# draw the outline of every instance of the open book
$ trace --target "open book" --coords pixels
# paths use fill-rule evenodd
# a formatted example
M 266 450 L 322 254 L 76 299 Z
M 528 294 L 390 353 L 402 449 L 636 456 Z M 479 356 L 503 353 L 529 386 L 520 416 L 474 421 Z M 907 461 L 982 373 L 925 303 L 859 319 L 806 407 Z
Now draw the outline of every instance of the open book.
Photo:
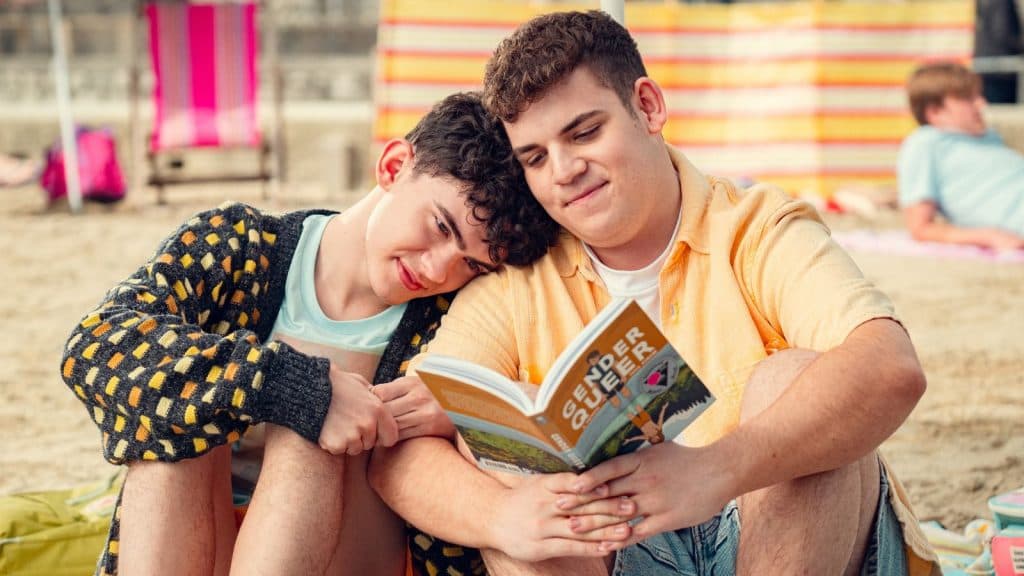
M 535 387 L 519 383 L 481 366 L 449 356 L 430 354 L 416 371 L 449 415 L 481 467 L 515 473 L 582 471 L 616 455 L 631 452 L 641 447 L 674 438 L 713 402 L 713 397 L 635 300 L 617 299 L 604 308 L 562 352 L 532 397 L 527 391 Z

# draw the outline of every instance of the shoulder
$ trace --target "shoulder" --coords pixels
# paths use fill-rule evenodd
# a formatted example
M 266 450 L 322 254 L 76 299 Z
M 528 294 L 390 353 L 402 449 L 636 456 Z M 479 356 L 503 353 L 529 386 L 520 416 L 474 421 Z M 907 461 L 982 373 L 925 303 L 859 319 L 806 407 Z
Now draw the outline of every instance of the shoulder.
M 900 148 L 900 155 L 917 154 L 923 153 L 931 148 L 946 135 L 943 131 L 928 125 L 924 125 L 917 128 L 902 141 Z
M 788 217 L 804 217 L 819 221 L 818 213 L 808 202 L 794 197 L 775 185 L 763 183 L 757 183 L 742 191 L 730 186 L 722 193 L 716 192 L 716 197 L 723 198 L 718 202 L 726 205 L 717 209 L 727 212 L 735 225 L 755 231 L 759 228 L 776 223 Z

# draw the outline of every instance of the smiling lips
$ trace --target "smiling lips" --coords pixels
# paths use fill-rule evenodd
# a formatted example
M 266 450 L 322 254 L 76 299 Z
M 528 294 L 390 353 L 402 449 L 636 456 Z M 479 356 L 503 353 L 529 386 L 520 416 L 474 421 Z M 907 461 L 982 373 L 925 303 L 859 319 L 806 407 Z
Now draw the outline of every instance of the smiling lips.
M 586 189 L 583 193 L 569 200 L 564 206 L 570 206 L 586 200 L 590 198 L 598 191 L 604 187 L 608 182 L 602 182 L 596 186 Z
M 405 287 L 407 289 L 414 292 L 425 289 L 425 286 L 420 283 L 412 272 L 404 266 L 401 260 L 397 260 L 398 273 L 400 280 Z

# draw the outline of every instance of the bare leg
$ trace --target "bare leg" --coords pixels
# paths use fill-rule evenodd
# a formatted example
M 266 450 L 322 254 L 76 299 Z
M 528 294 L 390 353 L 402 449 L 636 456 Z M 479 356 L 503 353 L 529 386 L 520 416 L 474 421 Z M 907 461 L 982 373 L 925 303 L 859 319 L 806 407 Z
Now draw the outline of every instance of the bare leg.
M 342 518 L 342 477 L 345 465 L 344 458 L 333 456 L 286 428 L 267 424 L 263 464 L 258 482 L 236 542 L 231 573 L 240 575 L 323 574 L 330 562 L 338 540 Z
M 878 503 L 880 471 L 876 453 L 872 453 L 842 468 L 797 479 L 743 495 L 739 499 L 742 525 L 737 574 L 771 574 L 784 567 L 787 574 L 857 574 L 862 564 Z M 751 377 L 745 393 L 741 421 L 747 420 L 771 405 L 805 368 L 817 358 L 817 353 L 803 350 L 789 350 L 775 354 L 760 365 Z
M 235 535 L 235 524 L 231 503 L 230 470 L 230 448 L 225 445 L 204 456 L 174 463 L 152 462 L 138 462 L 131 465 L 127 474 L 122 503 L 119 554 L 119 572 L 124 576 L 169 574 L 192 575 L 227 574 Z
M 360 575 L 365 574 L 402 576 L 405 570 L 407 544 L 406 539 L 405 524 L 394 512 L 390 510 L 368 483 L 367 474 L 370 452 L 365 452 L 358 456 L 346 458 L 344 477 L 344 490 L 345 503 L 340 537 L 334 557 L 327 574 L 334 575 Z
M 582 576 L 607 576 L 611 570 L 602 558 L 557 558 L 535 563 L 528 563 L 512 559 L 500 551 L 494 550 L 481 550 L 481 554 L 490 575 L 495 576 L 538 576 L 571 574 Z

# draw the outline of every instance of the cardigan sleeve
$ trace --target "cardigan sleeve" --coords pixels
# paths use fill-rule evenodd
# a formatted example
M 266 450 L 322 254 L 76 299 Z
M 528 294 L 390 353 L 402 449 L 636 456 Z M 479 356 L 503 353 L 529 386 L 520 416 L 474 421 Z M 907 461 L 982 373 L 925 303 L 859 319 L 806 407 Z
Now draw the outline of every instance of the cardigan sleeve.
M 254 330 L 262 321 L 271 321 L 277 310 L 261 310 L 261 304 L 279 305 L 267 297 L 277 273 L 271 271 L 271 256 L 282 221 L 240 204 L 229 204 L 197 215 L 164 240 L 154 257 L 128 278 L 109 291 L 103 301 L 76 325 L 65 347 L 61 369 L 63 379 L 85 405 L 102 432 L 105 458 L 116 464 L 142 459 L 172 461 L 202 455 L 216 446 L 238 439 L 251 423 L 270 422 L 288 427 L 315 443 L 330 402 L 329 361 L 301 354 L 280 341 L 263 343 Z

